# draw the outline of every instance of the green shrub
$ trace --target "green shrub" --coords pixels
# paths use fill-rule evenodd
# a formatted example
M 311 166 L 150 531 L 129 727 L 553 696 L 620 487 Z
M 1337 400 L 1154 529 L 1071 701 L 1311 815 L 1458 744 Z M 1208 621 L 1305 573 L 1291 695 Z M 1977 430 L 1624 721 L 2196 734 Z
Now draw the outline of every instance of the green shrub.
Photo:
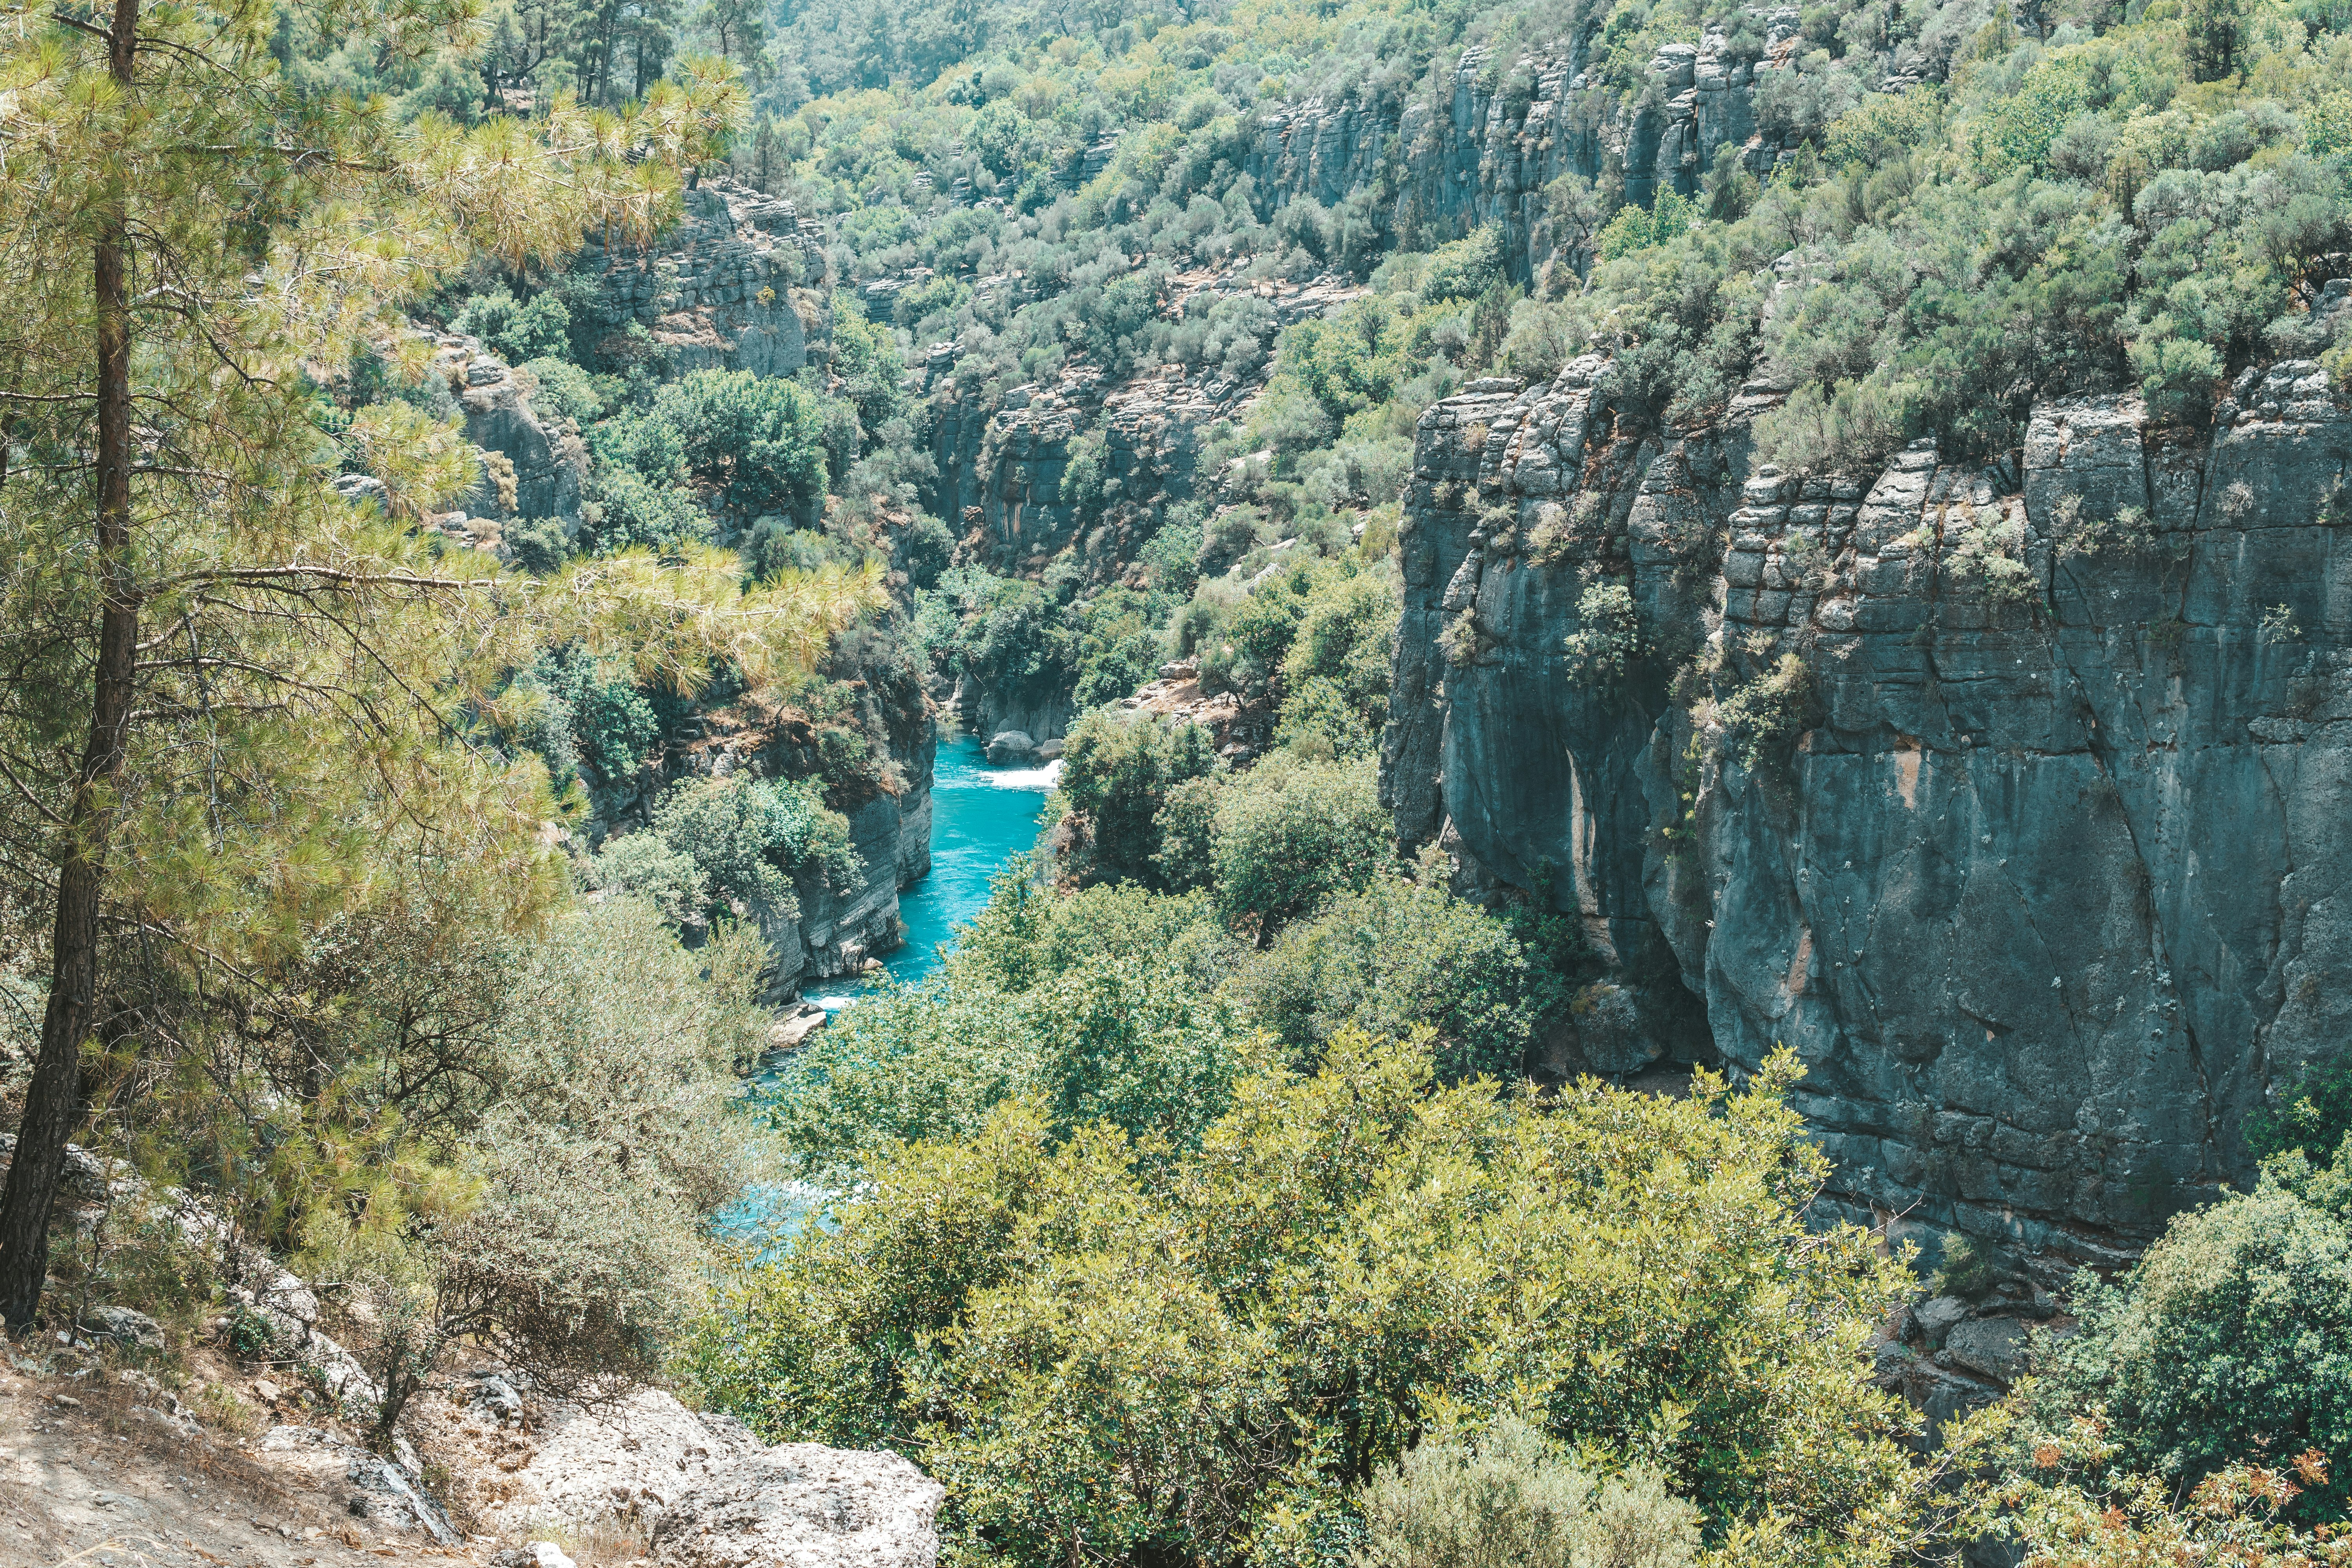
M 2279 1107 L 2258 1109 L 2246 1117 L 2242 1133 L 2250 1152 L 2258 1159 L 2296 1151 L 2315 1166 L 2333 1160 L 2347 1134 L 2352 1134 L 2352 1054 L 2336 1054 L 2313 1063 L 2290 1085 L 2279 1091 Z
M 1213 774 L 1181 783 L 1170 789 L 1154 822 L 1160 844 L 1153 858 L 1161 886 L 1172 891 L 1205 889 L 1213 885 L 1216 874 L 1215 840 L 1217 810 L 1225 786 L 1223 777 Z
M 1153 588 L 1172 595 L 1188 595 L 1198 580 L 1203 540 L 1198 505 L 1189 504 L 1172 509 L 1161 528 L 1143 545 L 1137 557 Z
M 1076 954 L 1018 991 L 997 990 L 973 967 L 936 976 L 921 984 L 874 993 L 795 1055 L 777 1088 L 775 1121 L 794 1158 L 806 1169 L 850 1171 L 905 1141 L 970 1138 L 1005 1100 L 1033 1096 L 1057 1141 L 1085 1123 L 1104 1121 L 1188 1147 L 1225 1106 L 1244 1037 L 1221 1006 L 1162 954 Z
M 1564 639 L 1569 678 L 1572 682 L 1604 689 L 1622 685 L 1643 650 L 1637 614 L 1629 584 L 1612 580 L 1597 580 L 1585 586 L 1578 604 L 1579 628 Z
M 826 489 L 823 402 L 791 381 L 746 373 L 705 369 L 662 387 L 655 397 L 654 416 L 677 432 L 685 462 L 698 482 L 711 487 L 724 506 L 743 518 L 775 511 L 808 516 Z
M 1520 1078 L 1524 1055 L 1562 998 L 1559 978 L 1523 948 L 1506 921 L 1454 897 L 1444 887 L 1383 872 L 1357 891 L 1339 893 L 1280 932 L 1267 948 L 1250 956 L 1230 981 L 1227 993 L 1251 1020 L 1274 1032 L 1298 1062 L 1312 1060 L 1330 1037 L 1345 1027 L 1398 1038 L 1423 1028 L 1433 1032 L 1437 1070 L 1449 1080 L 1481 1072 L 1511 1081 Z
M 850 841 L 846 818 L 824 807 L 821 791 L 811 780 L 767 781 L 739 775 L 728 778 L 689 777 L 671 786 L 653 810 L 651 830 L 674 853 L 663 857 L 649 847 L 622 852 L 618 842 L 608 847 L 598 863 L 615 882 L 677 902 L 698 886 L 678 865 L 675 857 L 685 856 L 699 869 L 703 920 L 723 917 L 735 907 L 796 919 L 799 906 L 791 883 L 801 875 L 817 876 L 837 889 L 854 889 L 864 878 L 864 867 Z
M 1697 216 L 1689 201 L 1670 188 L 1659 190 L 1650 209 L 1630 205 L 1622 208 L 1599 233 L 1594 246 L 1602 261 L 1612 261 L 1650 247 L 1665 245 L 1687 233 Z
M 1097 710 L 1082 716 L 1066 737 L 1059 792 L 1065 808 L 1085 819 L 1085 847 L 1075 855 L 1070 872 L 1079 880 L 1132 880 L 1151 887 L 1165 886 L 1157 860 L 1162 839 L 1155 820 L 1173 786 L 1211 774 L 1219 767 L 1213 737 L 1199 725 L 1171 723 L 1153 715 Z
M 1737 1095 L 1703 1072 L 1686 1100 L 1632 1095 L 1586 1081 L 1545 1105 L 1485 1083 L 1439 1089 L 1427 1051 L 1339 1034 L 1312 1077 L 1267 1068 L 1242 1079 L 1195 1153 L 1162 1151 L 1108 1126 L 1060 1132 L 1038 1097 L 1004 1101 L 968 1138 L 898 1147 L 872 1168 L 869 1185 L 783 1255 L 730 1279 L 678 1362 L 702 1395 L 772 1437 L 898 1448 L 948 1488 L 942 1529 L 953 1549 L 1041 1568 L 1072 1561 L 1237 1561 L 1244 1549 L 1363 1540 L 1360 1484 L 1398 1459 L 1444 1410 L 1475 1420 L 1510 1408 L 1570 1449 L 1648 1454 L 1717 1522 L 1782 1515 L 1778 1530 L 1823 1547 L 1908 1477 L 1910 1414 L 1856 1372 L 1865 1338 L 1906 1285 L 1861 1230 L 1808 1220 L 1826 1167 L 1782 1099 L 1796 1071 L 1783 1056 Z M 1649 1520 L 1671 1563 L 1690 1516 L 1633 1478 L 1610 1516 Z
M 617 398 L 605 388 L 615 384 L 610 377 L 598 378 L 565 359 L 543 356 L 529 360 L 521 367 L 537 384 L 533 401 L 536 410 L 572 420 L 584 429 L 609 413 Z
M 593 487 L 593 511 L 583 508 L 582 539 L 596 553 L 606 554 L 637 546 L 661 550 L 708 540 L 711 531 L 710 521 L 685 489 L 650 480 L 632 468 L 608 464 L 599 472 Z
M 1376 737 L 1338 681 L 1315 675 L 1292 685 L 1280 708 L 1274 737 L 1276 745 L 1305 757 L 1352 759 L 1370 754 Z
M 1369 759 L 1348 763 L 1297 761 L 1277 752 L 1226 785 L 1216 805 L 1213 846 L 1216 898 L 1231 921 L 1252 923 L 1266 936 L 1335 892 L 1360 887 L 1392 860 L 1393 826 L 1377 800 L 1377 770 Z
M 488 294 L 472 296 L 455 321 L 458 330 L 481 338 L 485 344 L 513 364 L 564 353 L 569 348 L 571 315 L 563 301 L 552 292 L 537 293 L 527 302 L 518 303 L 509 291 L 501 286 Z
M 926 512 L 917 516 L 897 537 L 894 560 L 898 569 L 905 573 L 911 585 L 919 590 L 932 587 L 951 560 L 955 541 L 946 523 Z
M 1738 687 L 1716 708 L 1716 716 L 1738 748 L 1743 765 L 1752 769 L 1793 740 L 1809 722 L 1814 697 L 1813 673 L 1797 654 L 1784 653 L 1766 670 Z
M 537 575 L 552 574 L 572 553 L 572 543 L 562 519 L 557 518 L 515 519 L 503 525 L 500 538 L 513 554 L 516 565 Z
M 675 926 L 700 925 L 705 921 L 710 899 L 708 873 L 693 854 L 674 846 L 664 835 L 651 832 L 625 834 L 609 840 L 594 858 L 592 874 L 597 886 L 610 891 L 633 894 L 647 900 Z
M 1401 584 L 1385 563 L 1364 569 L 1346 560 L 1311 575 L 1298 608 L 1297 621 L 1280 666 L 1286 682 L 1298 683 L 1318 678 L 1331 680 L 1368 732 L 1376 735 L 1384 722 L 1401 606 Z
M 1870 474 L 1907 438 L 1904 389 L 1892 386 L 1883 375 L 1874 374 L 1867 379 L 1827 387 L 1810 383 L 1797 389 L 1782 405 L 1761 416 L 1755 423 L 1758 457 L 1787 470 L 1801 473 Z
M 751 1129 L 732 1109 L 740 1097 L 733 1069 L 764 1021 L 750 1002 L 756 966 L 740 937 L 725 933 L 698 954 L 684 953 L 647 902 L 622 897 L 563 919 L 506 974 L 483 1040 L 462 1070 L 476 1106 L 455 1168 L 404 1158 L 367 1173 L 373 1184 L 345 1201 L 315 1209 L 304 1234 L 304 1272 L 344 1281 L 336 1331 L 374 1374 L 386 1397 L 373 1415 L 377 1439 L 388 1442 L 404 1406 L 459 1342 L 491 1350 L 551 1398 L 610 1389 L 650 1375 L 708 1260 L 700 1227 L 711 1212 L 740 1194 L 752 1170 Z
M 1663 1474 L 1639 1468 L 1605 1484 L 1559 1453 L 1541 1433 L 1514 1415 L 1505 1415 L 1470 1441 L 1425 1440 L 1376 1473 L 1362 1499 L 1368 1542 L 1357 1560 L 1365 1568 L 1685 1568 L 1699 1548 L 1698 1510 L 1669 1492 Z
M 2048 1395 L 2060 1410 L 2103 1405 L 2124 1462 L 2185 1487 L 2249 1454 L 2284 1458 L 2309 1447 L 2333 1457 L 2352 1449 L 2352 1161 L 2315 1173 L 2298 1152 L 2271 1161 L 2256 1190 L 2179 1216 L 2118 1288 L 2078 1274 L 2070 1302 L 2082 1322 L 2077 1335 L 2053 1347 Z M 2306 1490 L 2293 1511 L 2305 1521 L 2340 1521 L 2346 1516 L 2347 1485 L 2338 1478 Z

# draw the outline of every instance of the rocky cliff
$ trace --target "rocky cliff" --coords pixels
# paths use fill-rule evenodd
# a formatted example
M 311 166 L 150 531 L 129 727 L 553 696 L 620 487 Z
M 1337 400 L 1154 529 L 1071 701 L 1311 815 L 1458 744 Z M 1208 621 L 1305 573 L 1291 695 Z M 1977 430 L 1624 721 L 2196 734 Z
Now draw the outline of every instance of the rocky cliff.
M 1736 147 L 1746 168 L 1761 174 L 1791 154 L 1796 114 L 1779 120 L 1763 106 L 1772 77 L 1794 71 L 1811 45 L 1801 36 L 1801 9 L 1788 6 L 1750 16 L 1755 28 L 1734 37 L 1717 26 L 1696 42 L 1669 42 L 1654 51 L 1637 89 L 1600 80 L 1601 56 L 1617 44 L 1599 26 L 1535 51 L 1503 56 L 1482 45 L 1462 51 L 1438 94 L 1408 100 L 1313 100 L 1281 107 L 1261 121 L 1244 168 L 1277 202 L 1306 195 L 1332 206 L 1362 191 L 1375 193 L 1386 228 L 1408 243 L 1452 237 L 1486 222 L 1502 226 L 1522 279 L 1568 237 L 1549 230 L 1545 188 L 1565 174 L 1620 184 L 1627 201 L 1647 207 L 1661 189 L 1692 196 L 1723 146 Z M 1946 0 L 1914 35 L 1879 57 L 1856 56 L 1848 62 L 1861 85 L 1888 91 L 1944 78 L 1956 47 L 1995 15 L 1989 0 Z
M 1660 188 L 1692 195 L 1721 145 L 1738 146 L 1751 169 L 1768 170 L 1783 149 L 1759 132 L 1754 102 L 1759 72 L 1789 68 L 1797 47 L 1799 11 L 1787 7 L 1769 16 L 1767 50 L 1760 58 L 1732 53 L 1724 33 L 1710 33 L 1698 44 L 1668 44 L 1651 60 L 1643 90 L 1631 95 L 1591 83 L 1588 71 L 1597 37 L 1586 37 L 1506 62 L 1476 46 L 1461 53 L 1442 99 L 1391 105 L 1311 100 L 1277 110 L 1261 122 L 1246 171 L 1280 197 L 1310 196 L 1330 206 L 1366 188 L 1381 195 L 1387 226 L 1399 235 L 1445 237 L 1488 222 L 1503 226 L 1522 279 L 1559 241 L 1546 230 L 1543 189 L 1563 174 L 1620 178 L 1627 200 L 1646 207 Z
M 2352 583 L 2342 490 L 2352 424 L 2310 361 L 2247 373 L 2210 432 L 2157 428 L 2129 397 L 2053 403 L 2036 409 L 2021 452 L 1963 464 L 1922 443 L 1876 475 L 1839 480 L 1749 472 L 1744 398 L 1721 428 L 1675 436 L 1621 429 L 1601 361 L 1580 361 L 1544 388 L 1486 383 L 1428 411 L 1421 425 L 1403 544 L 1406 599 L 1383 780 L 1403 841 L 1448 847 L 1468 884 L 1499 894 L 1547 885 L 1591 931 L 1595 973 L 1549 1065 L 1628 1072 L 1662 1055 L 1751 1068 L 1783 1044 L 1809 1065 L 1801 1094 L 1853 1209 L 1994 1237 L 2057 1269 L 2135 1248 L 2181 1206 L 2252 1173 L 2239 1128 L 2245 1112 L 2346 1034 L 2343 976 L 2352 948 L 2342 897 L 2352 850 L 2342 806 L 2352 747 L 2345 679 Z M 1622 678 L 1586 653 L 1605 644 L 1630 657 Z M 1630 620 L 1594 588 L 1628 589 Z
M 819 226 L 798 216 L 792 203 L 723 182 L 710 182 L 687 193 L 685 218 L 647 254 L 616 248 L 610 256 L 593 240 L 585 249 L 590 260 L 603 262 L 606 321 L 617 331 L 635 321 L 646 329 L 675 374 L 712 368 L 747 370 L 761 375 L 791 375 L 811 361 L 829 359 L 830 328 L 819 294 L 796 288 L 804 278 L 822 281 L 824 269 Z

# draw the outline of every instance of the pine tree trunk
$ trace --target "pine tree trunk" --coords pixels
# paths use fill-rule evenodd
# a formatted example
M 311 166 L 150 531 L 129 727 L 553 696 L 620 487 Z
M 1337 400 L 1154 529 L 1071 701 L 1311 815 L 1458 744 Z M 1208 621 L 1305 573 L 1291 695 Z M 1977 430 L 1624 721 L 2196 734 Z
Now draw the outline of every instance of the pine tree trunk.
M 110 797 L 122 768 L 132 690 L 140 605 L 129 555 L 131 460 L 126 219 L 118 209 L 96 244 L 97 395 L 96 537 L 104 584 L 89 731 L 66 817 L 52 952 L 52 977 L 36 1068 L 0 1206 L 0 1319 L 17 1333 L 32 1325 L 46 1280 L 49 1221 L 68 1141 L 81 1115 L 79 1052 L 90 1029 L 97 989 L 98 917 Z M 126 90 L 131 86 L 139 0 L 117 0 L 109 43 L 111 75 Z

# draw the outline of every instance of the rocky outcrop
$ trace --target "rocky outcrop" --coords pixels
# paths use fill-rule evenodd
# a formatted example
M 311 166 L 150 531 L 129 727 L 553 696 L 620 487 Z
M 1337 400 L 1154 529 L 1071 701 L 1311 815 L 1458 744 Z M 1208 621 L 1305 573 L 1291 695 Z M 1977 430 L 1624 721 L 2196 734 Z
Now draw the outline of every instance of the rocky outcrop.
M 1304 195 L 1331 206 L 1370 190 L 1387 231 L 1423 245 L 1492 222 L 1503 228 L 1514 270 L 1522 280 L 1567 237 L 1548 231 L 1544 189 L 1563 174 L 1621 182 L 1625 199 L 1646 208 L 1664 188 L 1691 196 L 1723 146 L 1736 147 L 1746 168 L 1765 174 L 1793 150 L 1758 110 L 1769 77 L 1794 69 L 1805 50 L 1797 6 L 1750 15 L 1756 30 L 1735 37 L 1720 30 L 1657 48 L 1638 88 L 1629 90 L 1592 79 L 1599 55 L 1609 47 L 1599 26 L 1530 54 L 1497 58 L 1483 44 L 1462 51 L 1440 96 L 1304 100 L 1276 109 L 1261 120 L 1244 168 L 1276 203 Z M 1883 57 L 1854 57 L 1843 63 L 1864 85 L 1889 90 L 1943 77 L 1955 46 L 1992 15 L 1987 0 L 1948 0 L 1912 38 Z
M 863 869 L 857 887 L 840 889 L 805 874 L 795 882 L 798 912 L 795 919 L 774 921 L 768 928 L 771 943 L 779 955 L 779 972 L 769 989 L 773 996 L 788 996 L 803 982 L 859 973 L 868 961 L 897 947 L 903 938 L 898 895 L 929 873 L 932 807 L 930 779 L 936 741 L 929 741 L 917 759 L 921 773 L 901 795 L 881 794 L 849 814 L 851 838 Z M 797 954 L 801 967 L 788 976 L 784 972 Z
M 656 1528 L 652 1560 L 665 1568 L 737 1568 L 749 1563 L 790 1563 L 798 1568 L 931 1568 L 939 1557 L 936 1516 L 945 1490 L 905 1458 L 886 1451 L 850 1452 L 809 1444 L 784 1444 L 734 1461 L 683 1497 Z
M 811 362 L 829 359 L 830 332 L 821 295 L 798 287 L 805 278 L 821 283 L 825 276 L 820 232 L 813 221 L 798 218 L 791 204 L 732 184 L 709 181 L 686 195 L 686 217 L 648 255 L 619 250 L 609 257 L 593 242 L 586 249 L 592 264 L 603 264 L 606 320 L 616 331 L 634 321 L 645 327 L 677 374 L 709 368 L 747 370 L 761 375 L 791 375 Z
M 388 1458 L 319 1428 L 282 1425 L 270 1428 L 262 1437 L 258 1448 L 285 1468 L 307 1474 L 316 1484 L 345 1491 L 349 1514 L 371 1521 L 379 1530 L 420 1531 L 443 1546 L 455 1546 L 460 1540 L 442 1508 L 423 1487 L 413 1455 Z
M 1108 573 L 1130 558 L 1157 515 L 1150 506 L 1209 495 L 1213 477 L 1199 473 L 1199 454 L 1210 429 L 1221 420 L 1241 421 L 1263 386 L 1263 372 L 1238 379 L 1213 366 L 1195 369 L 1170 363 L 1113 385 L 1093 365 L 1076 364 L 1055 381 L 1006 388 L 992 401 L 970 400 L 950 381 L 933 405 L 933 454 L 940 478 L 928 502 L 935 514 L 961 527 L 965 555 L 1003 573 L 1035 574 L 1047 562 L 1072 545 Z M 1176 317 L 1222 300 L 1249 295 L 1263 301 L 1268 331 L 1335 310 L 1367 290 L 1331 275 L 1307 280 L 1253 279 L 1237 265 L 1171 275 L 1161 300 L 1162 313 Z M 1097 432 L 1103 442 L 1104 495 L 1086 506 L 1061 494 L 1076 439 Z M 952 368 L 952 345 L 942 345 L 939 372 Z
M 2352 837 L 2340 808 L 2352 763 L 2344 480 L 2352 429 L 2315 364 L 2295 361 L 2242 378 L 2210 434 L 2155 428 L 2135 399 L 2055 402 L 2037 409 L 2018 461 L 1957 464 L 1923 444 L 1866 479 L 1806 479 L 1748 468 L 1742 405 L 1723 428 L 1678 436 L 1620 429 L 1598 360 L 1527 393 L 1487 383 L 1423 416 L 1403 542 L 1406 598 L 1383 779 L 1402 840 L 1446 845 L 1468 884 L 1499 894 L 1547 885 L 1591 931 L 1598 985 L 1615 986 L 1620 1025 L 1590 1051 L 1570 1025 L 1554 1065 L 1625 1070 L 1657 1054 L 1750 1068 L 1786 1044 L 1810 1068 L 1800 1092 L 1852 1211 L 1990 1236 L 2054 1272 L 2126 1257 L 2180 1207 L 2252 1174 L 2239 1129 L 2246 1111 L 2347 1034 L 2340 972 L 2352 961 Z M 1574 672 L 1565 641 L 1614 634 L 1586 620 L 1591 588 L 1628 588 L 1640 642 L 1622 679 Z
M 483 1523 L 499 1533 L 522 1540 L 552 1530 L 572 1530 L 607 1520 L 630 1522 L 646 1532 L 688 1492 L 709 1481 L 714 1470 L 763 1448 L 739 1421 L 698 1415 L 663 1390 L 642 1389 L 596 1407 L 562 1404 L 550 1407 L 538 1426 L 527 1462 L 515 1469 L 502 1497 L 481 1510 Z
M 1754 102 L 1759 73 L 1789 68 L 1796 51 L 1800 13 L 1793 7 L 1772 13 L 1761 58 L 1733 52 L 1724 33 L 1709 33 L 1699 44 L 1667 44 L 1652 58 L 1643 89 L 1630 94 L 1590 82 L 1588 69 L 1600 39 L 1596 32 L 1536 54 L 1503 60 L 1475 45 L 1458 57 L 1444 98 L 1402 103 L 1310 100 L 1280 108 L 1262 120 L 1246 169 L 1268 190 L 1336 205 L 1361 188 L 1378 189 L 1391 232 L 1442 238 L 1489 222 L 1503 227 L 1515 269 L 1523 279 L 1559 240 L 1544 230 L 1543 191 L 1562 174 L 1622 177 L 1626 200 L 1647 207 L 1661 188 L 1692 195 L 1721 145 L 1738 146 L 1750 169 L 1768 171 L 1784 149 L 1759 133 Z
M 740 1568 L 743 1564 L 788 1563 L 814 1568 L 931 1568 L 940 1551 L 935 1519 L 944 1490 L 908 1461 L 890 1452 L 848 1452 L 810 1444 L 764 1445 L 737 1420 L 691 1412 L 666 1392 L 644 1389 L 602 1407 L 558 1406 L 547 1417 L 528 1463 L 515 1471 L 508 1496 L 485 1512 L 485 1523 L 515 1538 L 556 1529 L 579 1535 L 604 1525 L 649 1542 L 651 1561 L 676 1568 Z

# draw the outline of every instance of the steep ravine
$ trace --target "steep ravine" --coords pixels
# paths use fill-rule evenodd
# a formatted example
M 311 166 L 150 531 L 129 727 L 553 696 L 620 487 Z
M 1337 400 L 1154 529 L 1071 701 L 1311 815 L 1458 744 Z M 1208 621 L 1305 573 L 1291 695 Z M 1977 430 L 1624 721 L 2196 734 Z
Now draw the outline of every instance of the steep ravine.
M 1808 1064 L 1800 1100 L 1838 1163 L 1838 1196 L 1854 1211 L 1992 1236 L 2044 1262 L 2046 1274 L 2137 1249 L 2180 1207 L 2252 1173 L 2237 1129 L 2269 1091 L 2346 1037 L 2352 709 L 2343 679 L 2352 589 L 2341 494 L 2352 426 L 2309 361 L 2242 377 L 2210 432 L 2155 429 L 2136 398 L 2056 401 L 2036 408 L 2023 450 L 1993 463 L 1949 464 L 1923 442 L 1864 480 L 1749 475 L 1746 398 L 1720 427 L 1677 436 L 1620 434 L 1603 362 L 1590 359 L 1526 393 L 1489 383 L 1430 409 L 1420 425 L 1404 548 L 1406 602 L 1383 783 L 1404 842 L 1446 845 L 1471 886 L 1530 888 L 1549 861 L 1560 907 L 1580 910 L 1608 976 L 1587 997 L 1554 1065 L 1629 1071 L 1657 1052 L 1748 1069 L 1785 1044 Z M 1668 689 L 1676 667 L 1711 646 L 1727 662 L 1724 689 L 1799 653 L 1811 682 L 1789 741 L 1754 758 Z M 1644 649 L 1622 683 L 1573 680 L 1561 648 L 1596 574 L 1632 585 Z M 1989 593 L 1984 541 L 2004 522 L 2022 524 L 2015 595 Z

